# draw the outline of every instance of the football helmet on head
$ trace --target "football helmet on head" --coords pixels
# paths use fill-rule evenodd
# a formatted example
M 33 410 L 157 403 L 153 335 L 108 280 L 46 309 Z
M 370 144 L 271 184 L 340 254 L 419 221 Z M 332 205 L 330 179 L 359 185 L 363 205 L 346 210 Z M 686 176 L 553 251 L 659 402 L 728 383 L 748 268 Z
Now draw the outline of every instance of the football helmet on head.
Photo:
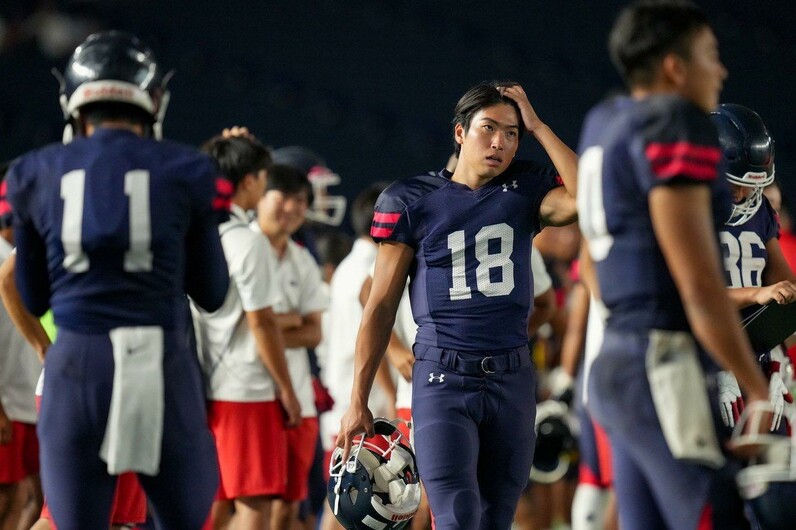
M 327 499 L 337 520 L 347 529 L 368 530 L 375 528 L 387 530 L 404 528 L 418 510 L 421 494 L 415 457 L 408 441 L 394 424 L 383 418 L 375 418 L 374 423 L 375 436 L 371 437 L 360 436 L 354 442 L 347 462 L 342 462 L 342 448 L 334 449 L 330 463 L 330 479 L 327 486 Z
M 743 224 L 753 216 L 761 206 L 763 189 L 774 181 L 774 142 L 760 116 L 749 108 L 736 104 L 722 104 L 711 114 L 711 118 L 718 130 L 719 140 L 727 165 L 726 179 L 732 184 L 752 189 L 745 199 L 734 205 L 732 213 L 726 224 L 732 226 Z
M 273 150 L 272 157 L 275 163 L 287 165 L 295 167 L 306 173 L 313 188 L 314 199 L 310 209 L 305 213 L 308 220 L 332 226 L 340 226 L 344 218 L 347 204 L 346 198 L 341 195 L 331 195 L 328 188 L 340 184 L 341 180 L 340 176 L 328 168 L 325 161 L 318 155 L 305 147 L 297 146 L 288 146 Z
M 91 35 L 75 49 L 63 74 L 53 71 L 60 83 L 60 102 L 67 124 L 64 134 L 64 143 L 70 141 L 82 107 L 91 103 L 104 102 L 124 103 L 140 108 L 152 117 L 152 135 L 160 139 L 162 132 L 162 123 L 168 103 L 169 95 L 166 86 L 171 75 L 162 72 L 151 50 L 133 35 L 119 31 L 103 31 Z
M 549 399 L 538 404 L 535 426 L 536 432 L 536 443 L 530 479 L 536 482 L 544 484 L 551 484 L 561 479 L 575 463 L 577 458 L 577 443 L 569 418 L 569 410 L 566 404 L 555 400 Z
M 753 446 L 761 450 L 737 475 L 736 479 L 741 495 L 750 505 L 761 527 L 766 530 L 781 530 L 792 529 L 796 518 L 796 430 L 789 436 L 770 433 L 768 427 L 769 422 L 768 415 L 774 412 L 774 406 L 768 402 L 756 402 L 746 408 L 737 423 L 732 436 L 733 447 Z M 792 407 L 788 407 L 786 415 L 791 425 L 796 416 Z

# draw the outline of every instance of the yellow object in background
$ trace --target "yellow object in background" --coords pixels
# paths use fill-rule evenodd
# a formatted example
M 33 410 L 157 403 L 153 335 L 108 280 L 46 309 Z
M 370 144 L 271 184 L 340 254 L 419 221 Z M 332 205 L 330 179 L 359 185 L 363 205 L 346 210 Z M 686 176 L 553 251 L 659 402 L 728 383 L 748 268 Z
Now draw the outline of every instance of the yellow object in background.
M 54 323 L 53 315 L 52 310 L 48 310 L 40 319 L 41 324 L 52 342 L 54 343 L 56 338 L 57 333 L 57 329 Z

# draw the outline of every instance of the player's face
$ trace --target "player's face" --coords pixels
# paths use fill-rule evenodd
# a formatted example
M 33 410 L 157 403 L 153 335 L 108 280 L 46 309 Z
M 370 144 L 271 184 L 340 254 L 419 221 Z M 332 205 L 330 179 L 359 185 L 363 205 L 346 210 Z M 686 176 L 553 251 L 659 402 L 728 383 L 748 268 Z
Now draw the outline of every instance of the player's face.
M 308 205 L 307 192 L 303 191 L 296 193 L 286 193 L 276 190 L 270 190 L 263 196 L 258 206 L 258 218 L 263 229 L 270 235 L 289 236 L 296 232 L 304 222 Z
M 695 34 L 692 41 L 690 58 L 684 61 L 686 70 L 685 80 L 681 91 L 682 95 L 707 112 L 718 107 L 719 95 L 722 89 L 723 83 L 727 76 L 727 70 L 719 58 L 718 41 L 710 28 L 704 27 Z
M 459 158 L 460 163 L 464 163 L 478 175 L 484 177 L 494 177 L 504 172 L 515 156 L 519 142 L 519 125 L 520 121 L 514 108 L 510 105 L 502 103 L 479 110 L 472 118 L 469 128 L 465 131 L 461 124 L 457 124 L 455 128 L 456 141 L 461 145 L 461 152 Z
M 741 186 L 734 184 L 730 184 L 730 187 L 734 202 L 737 204 L 739 204 L 747 198 L 752 192 L 753 188 L 745 186 Z

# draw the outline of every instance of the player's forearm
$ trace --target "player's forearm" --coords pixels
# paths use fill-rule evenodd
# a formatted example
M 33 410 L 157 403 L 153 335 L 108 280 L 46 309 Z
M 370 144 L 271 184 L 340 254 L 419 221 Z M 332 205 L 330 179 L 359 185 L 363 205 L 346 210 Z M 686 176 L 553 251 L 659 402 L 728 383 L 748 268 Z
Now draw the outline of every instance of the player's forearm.
M 309 323 L 303 323 L 300 327 L 287 329 L 282 330 L 285 346 L 289 348 L 316 348 L 321 341 L 322 335 L 320 325 Z
M 565 187 L 568 193 L 572 198 L 576 198 L 577 182 L 577 171 L 578 159 L 577 154 L 564 143 L 552 130 L 548 125 L 544 124 L 536 128 L 533 133 L 538 142 L 542 145 L 563 181 Z
M 352 392 L 352 403 L 366 404 L 368 400 L 375 378 L 388 345 L 395 318 L 395 311 L 390 312 L 383 304 L 374 304 L 365 308 L 356 343 L 355 358 L 354 381 Z
M 755 301 L 755 297 L 759 290 L 759 288 L 753 287 L 748 288 L 727 288 L 727 294 L 736 309 L 741 309 L 757 303 Z
M 0 268 L 0 297 L 12 322 L 23 337 L 34 349 L 42 361 L 51 343 L 49 337 L 38 319 L 28 312 L 16 288 L 14 277 L 15 256 L 12 255 Z
M 285 356 L 285 347 L 281 332 L 273 316 L 262 315 L 260 311 L 246 313 L 249 326 L 254 338 L 259 357 L 271 375 L 280 391 L 288 393 L 294 393 Z

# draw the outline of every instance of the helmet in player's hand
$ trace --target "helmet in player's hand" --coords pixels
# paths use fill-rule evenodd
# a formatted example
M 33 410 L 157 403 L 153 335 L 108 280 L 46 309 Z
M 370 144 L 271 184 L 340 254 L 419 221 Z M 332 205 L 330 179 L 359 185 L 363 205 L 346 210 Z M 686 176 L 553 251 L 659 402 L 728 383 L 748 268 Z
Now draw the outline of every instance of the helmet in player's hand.
M 734 447 L 739 448 L 750 446 L 759 449 L 759 453 L 737 474 L 736 479 L 741 494 L 751 507 L 762 528 L 769 530 L 781 530 L 792 529 L 796 520 L 796 430 L 789 436 L 769 432 L 770 415 L 773 411 L 773 404 L 766 402 L 756 402 L 745 409 L 733 432 L 732 439 Z M 792 407 L 788 406 L 786 416 L 792 425 L 796 415 Z
M 414 453 L 408 441 L 394 424 L 382 418 L 375 418 L 374 423 L 375 436 L 367 438 L 363 436 L 356 438 L 347 462 L 342 462 L 342 448 L 335 448 L 330 463 L 330 479 L 327 486 L 327 499 L 337 520 L 347 529 L 368 530 L 375 528 L 388 530 L 405 528 L 418 509 L 420 500 L 420 486 Z
M 537 413 L 535 427 L 537 436 L 533 462 L 530 477 L 533 481 L 545 484 L 553 483 L 563 478 L 577 459 L 577 442 L 570 423 L 568 408 L 564 403 L 550 399 L 537 404 Z

